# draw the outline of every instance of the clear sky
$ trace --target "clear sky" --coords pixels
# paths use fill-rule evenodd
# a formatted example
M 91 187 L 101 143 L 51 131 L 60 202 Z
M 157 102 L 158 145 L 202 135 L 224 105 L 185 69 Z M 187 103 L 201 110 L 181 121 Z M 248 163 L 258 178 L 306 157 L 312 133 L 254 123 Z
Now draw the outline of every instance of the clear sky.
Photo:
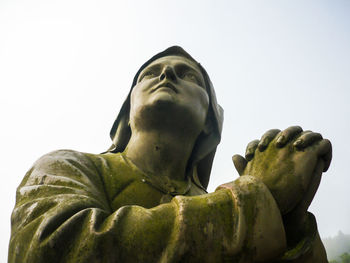
M 209 187 L 212 192 L 217 185 L 238 178 L 230 158 L 235 153 L 243 154 L 247 143 L 259 137 L 267 130 L 273 128 L 284 129 L 292 125 L 300 125 L 305 129 L 320 132 L 333 143 L 334 156 L 331 168 L 325 173 L 318 192 L 310 209 L 316 215 L 321 237 L 336 235 L 339 229 L 350 235 L 350 180 L 348 164 L 350 164 L 349 136 L 350 132 L 350 1 L 297 1 L 221 1 L 188 0 L 168 1 L 101 1 L 81 0 L 39 1 L 1 0 L 0 5 L 0 64 L 1 164 L 0 169 L 2 180 L 0 187 L 2 215 L 0 219 L 0 257 L 6 259 L 10 231 L 10 216 L 15 200 L 15 190 L 34 161 L 47 152 L 62 148 L 97 153 L 105 150 L 110 146 L 109 130 L 131 85 L 132 78 L 141 64 L 156 53 L 172 45 L 181 45 L 207 69 L 216 90 L 218 99 L 225 111 L 225 118 L 222 142 L 218 149 Z

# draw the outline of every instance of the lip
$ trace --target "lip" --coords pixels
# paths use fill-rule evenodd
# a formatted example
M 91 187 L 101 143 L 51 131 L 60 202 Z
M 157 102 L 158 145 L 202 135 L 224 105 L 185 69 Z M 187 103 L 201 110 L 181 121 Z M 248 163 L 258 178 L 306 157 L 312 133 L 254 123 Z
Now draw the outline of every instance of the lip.
M 178 93 L 178 91 L 174 85 L 170 82 L 168 81 L 163 82 L 159 83 L 156 87 L 151 90 L 153 92 L 161 88 L 167 88 L 172 90 L 176 93 Z

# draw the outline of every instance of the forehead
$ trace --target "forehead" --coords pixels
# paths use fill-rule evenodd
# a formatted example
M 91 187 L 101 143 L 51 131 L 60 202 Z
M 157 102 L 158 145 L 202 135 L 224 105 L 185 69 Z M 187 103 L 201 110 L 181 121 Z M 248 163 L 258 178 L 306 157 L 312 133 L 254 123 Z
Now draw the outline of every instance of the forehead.
M 166 65 L 176 66 L 179 65 L 185 65 L 201 73 L 201 71 L 197 64 L 193 61 L 189 59 L 182 56 L 170 55 L 172 56 L 167 56 L 159 58 L 154 61 L 144 68 L 154 67 L 152 66 L 161 65 L 159 66 Z

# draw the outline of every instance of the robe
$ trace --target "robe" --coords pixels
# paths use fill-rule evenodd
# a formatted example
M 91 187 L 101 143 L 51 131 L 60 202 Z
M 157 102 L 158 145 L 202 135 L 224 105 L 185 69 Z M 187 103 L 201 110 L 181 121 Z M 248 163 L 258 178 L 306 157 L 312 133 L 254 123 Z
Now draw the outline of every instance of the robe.
M 93 263 L 138 262 L 279 262 L 327 262 L 326 255 L 318 235 L 315 218 L 310 214 L 305 236 L 297 245 L 289 248 L 285 235 L 282 217 L 275 201 L 267 187 L 257 178 L 250 176 L 243 176 L 232 182 L 218 187 L 216 191 L 208 194 L 195 184 L 191 184 L 189 191 L 184 195 L 176 196 L 166 203 L 161 204 L 164 193 L 146 181 L 145 174 L 134 165 L 121 153 L 91 154 L 68 150 L 58 150 L 45 155 L 39 159 L 27 173 L 17 190 L 15 207 L 11 219 L 11 235 L 8 262 L 34 263 L 51 262 Z

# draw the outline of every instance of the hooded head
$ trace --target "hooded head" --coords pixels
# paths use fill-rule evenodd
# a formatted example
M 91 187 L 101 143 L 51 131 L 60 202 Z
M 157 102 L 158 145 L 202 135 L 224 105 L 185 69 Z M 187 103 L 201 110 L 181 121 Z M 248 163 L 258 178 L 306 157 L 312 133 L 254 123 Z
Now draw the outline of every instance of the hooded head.
M 205 82 L 205 88 L 209 97 L 209 106 L 207 115 L 207 119 L 211 124 L 211 128 L 209 132 L 202 132 L 198 137 L 187 165 L 187 176 L 191 176 L 192 180 L 199 186 L 206 189 L 208 184 L 213 160 L 215 154 L 216 148 L 220 141 L 223 121 L 223 110 L 217 102 L 213 86 L 205 69 L 184 50 L 181 47 L 173 46 L 157 54 L 143 64 L 134 77 L 131 89 L 114 123 L 110 132 L 110 136 L 113 142 L 108 151 L 115 153 L 124 151 L 131 137 L 131 129 L 129 125 L 130 109 L 130 100 L 131 92 L 136 84 L 139 76 L 143 69 L 157 59 L 168 56 L 180 56 L 192 61 L 197 65 L 201 72 Z

